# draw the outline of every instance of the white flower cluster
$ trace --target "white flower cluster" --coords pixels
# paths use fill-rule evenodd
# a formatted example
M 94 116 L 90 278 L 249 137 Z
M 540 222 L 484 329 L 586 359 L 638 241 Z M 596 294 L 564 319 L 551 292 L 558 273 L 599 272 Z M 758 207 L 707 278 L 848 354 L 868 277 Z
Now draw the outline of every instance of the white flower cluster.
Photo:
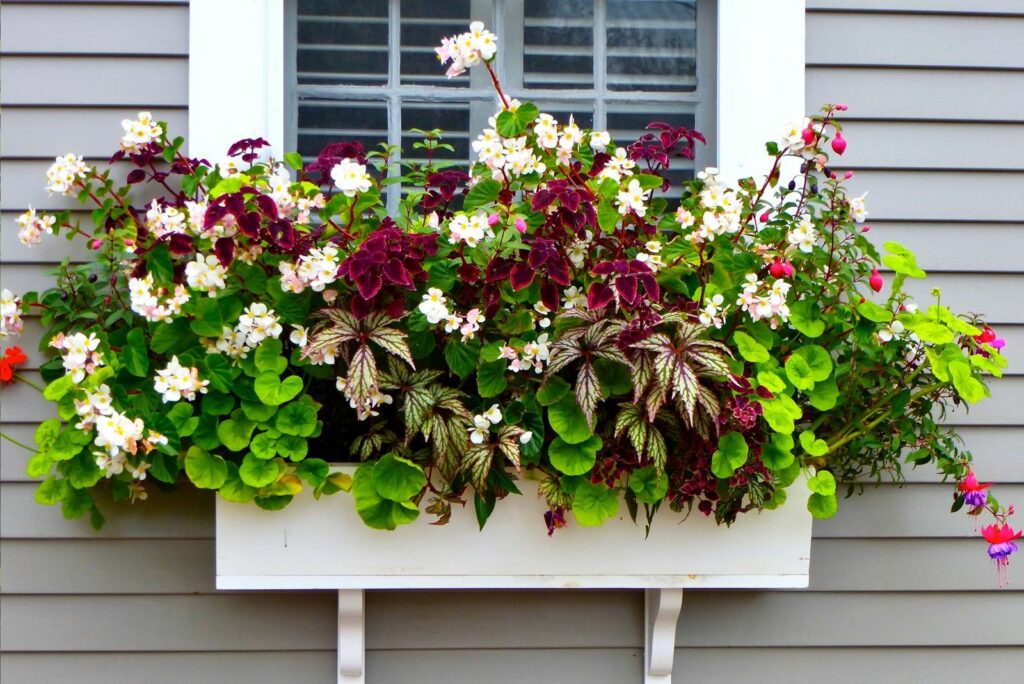
M 364 193 L 370 190 L 371 180 L 365 166 L 350 158 L 345 158 L 332 168 L 330 174 L 337 187 L 348 197 L 353 197 L 358 193 Z
M 475 337 L 480 328 L 480 324 L 487 320 L 477 307 L 468 311 L 464 317 L 455 312 L 446 315 L 443 320 L 445 333 L 450 334 L 457 332 L 461 333 L 462 337 L 461 341 L 465 342 Z
M 175 206 L 161 206 L 155 198 L 150 204 L 146 214 L 146 226 L 157 239 L 172 233 L 186 233 L 189 217 Z M 195 229 L 195 225 L 190 225 L 193 229 Z
M 787 127 L 780 147 L 788 147 L 792 153 L 801 153 L 806 158 L 812 157 L 814 152 L 814 143 L 820 135 L 823 127 L 821 122 L 812 122 L 810 118 L 805 117 L 802 121 L 795 122 Z
M 215 255 L 209 255 L 195 254 L 195 260 L 185 264 L 185 276 L 189 287 L 198 290 L 204 290 L 209 297 L 215 297 L 219 290 L 226 288 L 226 281 L 227 269 L 223 266 Z
M 326 286 L 335 282 L 340 262 L 338 249 L 333 243 L 321 248 L 312 248 L 308 254 L 300 256 L 297 267 L 291 263 L 283 261 L 279 264 L 279 270 L 282 276 L 281 281 L 281 290 L 287 292 L 300 293 L 309 287 L 316 292 L 323 292 Z
M 716 294 L 711 297 L 705 298 L 705 307 L 700 313 L 698 318 L 703 325 L 710 327 L 721 328 L 724 323 L 724 317 L 727 307 L 723 307 L 724 299 L 723 294 Z
M 164 287 L 154 292 L 154 281 L 151 273 L 142 278 L 130 278 L 129 283 L 129 290 L 130 304 L 132 311 L 152 322 L 170 322 L 173 316 L 180 314 L 182 306 L 189 301 L 190 296 L 186 288 L 182 285 L 177 285 L 174 294 L 162 302 L 160 301 L 167 295 Z
M 19 227 L 18 237 L 20 242 L 29 247 L 42 242 L 42 233 L 54 234 L 56 219 L 54 215 L 38 214 L 30 205 L 28 210 L 17 218 L 17 223 Z
M 463 74 L 468 68 L 493 59 L 497 49 L 496 36 L 485 28 L 483 22 L 475 21 L 470 24 L 468 32 L 451 37 L 442 38 L 441 45 L 434 50 L 441 64 L 452 61 L 446 72 L 447 77 L 451 78 Z
M 500 351 L 499 357 L 509 361 L 508 369 L 513 372 L 528 371 L 532 370 L 538 374 L 543 373 L 543 365 L 550 360 L 550 350 L 548 346 L 549 335 L 543 332 L 536 340 L 525 344 L 521 353 L 514 348 L 506 344 Z
M 102 354 L 97 350 L 100 342 L 95 333 L 91 333 L 87 336 L 82 333 L 74 333 L 66 337 L 64 333 L 59 333 L 51 339 L 49 346 L 62 352 L 63 366 L 70 375 L 74 383 L 79 383 L 88 375 L 93 373 L 98 367 L 105 365 Z
M 746 282 L 743 290 L 736 303 L 742 310 L 748 312 L 754 321 L 768 319 L 772 328 L 776 328 L 779 320 L 787 320 L 790 312 L 786 299 L 792 284 L 783 279 L 777 279 L 763 291 L 759 290 L 764 283 L 758 279 L 756 274 L 751 273 L 746 275 Z
M 863 223 L 868 214 L 865 205 L 865 200 L 867 193 L 866 191 L 864 194 L 859 197 L 849 199 L 851 216 L 856 223 Z
M 529 144 L 526 136 L 504 139 L 496 132 L 496 116 L 489 118 L 489 126 L 473 141 L 472 146 L 480 161 L 487 165 L 495 179 L 501 179 L 506 174 L 515 177 L 536 172 L 542 175 L 546 170 L 546 165 Z M 519 100 L 512 100 L 509 106 L 509 111 L 516 111 L 520 105 Z
M 418 305 L 418 310 L 425 315 L 430 324 L 435 325 L 446 319 L 449 315 L 449 311 L 446 305 L 447 301 L 442 292 L 439 288 L 429 288 L 427 294 L 423 295 L 423 301 Z
M 630 158 L 626 149 L 619 147 L 615 151 L 599 174 L 599 178 L 610 178 L 619 183 L 623 178 L 632 176 L 635 165 L 635 161 Z
M 0 293 L 0 338 L 16 335 L 20 334 L 23 328 L 23 322 L 21 316 L 21 298 L 16 296 L 8 289 L 4 288 Z
M 247 306 L 234 329 L 225 325 L 219 338 L 213 339 L 202 339 L 208 353 L 221 353 L 235 360 L 246 358 L 249 352 L 266 339 L 279 337 L 284 332 L 275 312 L 262 303 L 257 302 Z
M 130 154 L 141 151 L 153 142 L 159 140 L 162 133 L 160 126 L 153 120 L 150 112 L 139 112 L 137 120 L 126 119 L 121 122 L 124 134 L 121 140 L 121 149 Z
M 487 439 L 491 425 L 497 425 L 502 419 L 502 414 L 498 404 L 494 404 L 482 414 L 475 415 L 473 419 L 474 427 L 469 428 L 470 440 L 473 444 L 482 444 Z
M 94 391 L 86 391 L 84 400 L 75 399 L 74 402 L 77 414 L 81 419 L 75 427 L 82 430 L 92 429 L 99 417 L 111 415 L 114 411 L 110 387 L 104 383 Z
M 336 387 L 349 401 L 349 406 L 357 411 L 357 420 L 364 421 L 371 417 L 379 416 L 378 408 L 383 404 L 390 405 L 394 403 L 394 398 L 375 389 L 366 400 L 361 404 L 351 397 L 347 391 L 347 380 L 340 377 L 336 379 Z
M 641 218 L 646 215 L 647 207 L 645 203 L 650 195 L 650 191 L 644 191 L 638 180 L 632 179 L 628 184 L 626 189 L 619 192 L 616 199 L 619 215 L 626 215 L 631 211 L 635 212 Z
M 701 206 L 704 210 L 700 225 L 692 232 L 684 237 L 696 247 L 720 235 L 738 233 L 741 228 L 742 205 L 735 190 L 720 182 L 717 177 L 718 168 L 710 167 L 697 174 L 699 178 L 704 181 L 705 186 L 700 195 Z M 681 207 L 677 212 L 676 219 L 684 228 L 695 225 L 695 217 Z
M 650 240 L 644 243 L 644 247 L 645 251 L 636 255 L 637 260 L 646 264 L 650 267 L 652 271 L 657 271 L 664 266 L 660 252 L 662 248 L 662 244 L 656 240 Z
M 805 217 L 801 219 L 796 228 L 790 230 L 787 234 L 787 240 L 790 245 L 797 246 L 799 250 L 806 253 L 811 253 L 818 238 L 818 233 L 809 219 Z
M 62 157 L 57 157 L 46 173 L 47 179 L 46 189 L 51 193 L 58 193 L 66 195 L 72 195 L 75 183 L 83 179 L 91 172 L 91 168 L 84 163 L 83 159 L 72 153 L 68 153 Z
M 578 238 L 571 244 L 566 253 L 569 260 L 575 268 L 582 268 L 592 248 L 591 244 L 593 240 L 593 231 L 586 230 L 583 238 Z
M 128 461 L 128 455 L 135 455 L 141 446 L 144 453 L 148 453 L 161 444 L 168 443 L 167 437 L 153 430 L 146 430 L 142 419 L 131 419 L 125 414 L 114 411 L 110 387 L 104 383 L 94 391 L 86 391 L 84 400 L 75 399 L 76 414 L 82 419 L 75 427 L 82 430 L 91 430 L 95 428 L 97 433 L 92 443 L 101 450 L 93 452 L 97 465 L 104 469 L 106 478 L 121 474 L 126 468 L 136 481 L 144 481 L 150 464 L 141 460 L 136 466 Z M 133 499 L 145 499 L 144 491 L 135 491 Z
M 154 389 L 161 395 L 163 403 L 180 401 L 182 399 L 193 401 L 196 397 L 196 393 L 206 394 L 209 381 L 200 379 L 198 368 L 182 366 L 178 360 L 177 356 L 173 356 L 164 369 L 157 372 L 157 376 L 154 380 Z
M 296 200 L 296 207 L 297 213 L 294 219 L 294 223 L 301 225 L 305 225 L 309 224 L 311 211 L 314 209 L 322 209 L 326 203 L 326 197 L 321 193 L 317 193 L 313 198 L 299 197 Z
M 493 239 L 495 235 L 492 229 L 492 224 L 486 212 L 479 211 L 471 218 L 460 212 L 453 217 L 448 226 L 450 231 L 449 242 L 453 244 L 464 243 L 469 247 L 474 248 L 484 239 Z
M 563 302 L 563 306 L 567 309 L 572 309 L 577 308 L 582 309 L 586 309 L 588 305 L 586 293 L 576 286 L 570 286 L 564 291 Z
M 285 213 L 289 212 L 296 207 L 296 199 L 291 190 L 293 182 L 289 170 L 282 164 L 278 164 L 273 167 L 272 173 L 267 178 L 269 189 L 268 195 L 272 198 L 280 211 Z

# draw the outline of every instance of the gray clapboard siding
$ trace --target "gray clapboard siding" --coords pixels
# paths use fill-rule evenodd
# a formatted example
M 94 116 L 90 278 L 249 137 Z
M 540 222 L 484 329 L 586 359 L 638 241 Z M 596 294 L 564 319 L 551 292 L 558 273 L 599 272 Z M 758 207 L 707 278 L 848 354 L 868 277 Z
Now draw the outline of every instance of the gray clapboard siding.
M 1024 190 L 1024 181 L 1019 173 L 982 171 L 886 170 L 872 169 L 858 172 L 850 182 L 850 192 L 855 195 L 869 192 L 867 205 L 869 220 L 907 220 L 911 221 L 932 220 L 944 221 L 1017 222 L 1024 220 L 1024 209 L 1008 199 Z
M 6 106 L 80 105 L 156 108 L 161 106 L 182 107 L 187 105 L 187 60 L 177 57 L 108 57 L 86 56 L 80 57 L 24 56 L 8 55 L 0 58 L 0 67 L 4 80 L 4 102 Z
M 4 193 L 0 200 L 0 209 L 15 213 L 21 212 L 31 206 L 40 211 L 77 210 L 92 210 L 97 206 L 89 200 L 84 204 L 79 202 L 75 196 L 51 195 L 46 189 L 46 171 L 53 162 L 53 158 L 28 160 L 6 158 L 0 165 L 0 177 L 5 179 Z M 119 149 L 121 134 L 120 119 L 111 119 L 103 130 L 107 131 L 105 138 L 103 134 L 96 135 L 106 147 L 108 152 L 99 157 L 84 157 L 85 164 L 105 170 L 110 156 Z M 131 192 L 136 206 L 146 205 L 149 201 L 161 195 L 155 184 L 147 184 Z M 117 184 L 123 185 L 128 173 L 135 168 L 126 160 L 113 165 L 111 176 Z M 91 221 L 83 221 L 84 229 L 91 230 Z M 74 149 L 67 149 L 60 154 L 72 152 L 83 156 Z
M 849 144 L 843 156 L 832 159 L 836 169 L 901 169 L 1021 171 L 1024 167 L 1020 152 L 1024 147 L 1024 124 L 972 123 L 864 121 L 858 119 L 844 123 L 843 134 Z M 808 106 L 817 106 L 819 102 L 810 102 Z
M 129 6 L 109 5 L 87 6 L 53 2 L 34 5 L 5 5 L 0 12 L 0 39 L 5 54 L 30 54 L 53 53 L 82 55 L 89 54 L 142 54 L 187 56 L 188 36 L 188 7 L 169 5 L 147 5 Z M 39 26 L 46 26 L 46 31 L 39 31 Z
M 881 245 L 888 241 L 900 242 L 915 252 L 920 266 L 931 274 L 942 272 L 961 272 L 969 270 L 975 273 L 1024 273 L 1024 261 L 1019 257 L 1024 251 L 1024 223 L 920 222 L 899 222 L 871 221 L 871 237 L 876 244 Z M 1008 349 L 1007 354 L 1013 353 Z
M 123 133 L 121 120 L 135 118 L 139 108 L 94 109 L 78 107 L 54 109 L 26 107 L 5 111 L 3 119 L 4 156 L 10 158 L 52 160 L 57 154 L 54 150 L 73 151 L 77 154 L 96 159 L 107 159 L 117 150 L 120 137 Z M 154 120 L 168 122 L 169 134 L 187 136 L 187 109 L 160 108 L 151 110 Z M 40 185 L 45 177 L 37 177 Z
M 971 0 L 967 3 L 963 0 L 808 0 L 807 5 L 809 11 L 808 18 L 813 21 L 819 11 L 859 12 L 870 11 L 882 14 L 910 12 L 914 13 L 958 15 L 968 16 L 976 14 L 997 16 L 1002 15 L 1024 15 L 1024 8 L 1018 0 Z
M 1024 67 L 1024 51 L 1006 48 L 1017 42 L 1024 29 L 1024 18 L 993 17 L 989 16 L 963 17 L 954 22 L 945 16 L 929 16 L 858 13 L 813 13 L 808 16 L 807 29 L 808 64 L 829 64 L 873 66 L 983 68 L 1018 69 Z M 870 36 L 871 49 L 865 49 L 865 36 Z

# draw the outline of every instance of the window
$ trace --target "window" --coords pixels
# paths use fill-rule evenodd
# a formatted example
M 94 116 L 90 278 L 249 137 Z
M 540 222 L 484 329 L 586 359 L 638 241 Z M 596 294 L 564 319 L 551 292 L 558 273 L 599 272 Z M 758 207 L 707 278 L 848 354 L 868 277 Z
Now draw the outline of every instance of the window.
M 499 102 L 485 70 L 476 68 L 457 78 L 447 79 L 432 50 L 443 36 L 464 32 L 472 19 L 482 20 L 498 34 L 497 69 L 504 89 L 513 97 L 534 102 L 564 124 L 571 116 L 583 127 L 609 130 L 621 145 L 635 140 L 652 119 L 695 128 L 710 136 L 714 126 L 714 2 L 705 0 L 449 0 L 443 3 L 432 0 L 289 0 L 286 54 L 291 62 L 285 76 L 289 103 L 289 147 L 311 158 L 326 144 L 343 139 L 360 139 L 369 149 L 384 141 L 412 152 L 410 128 L 443 128 L 459 162 L 470 161 L 470 141 L 484 128 Z M 680 159 L 678 178 L 692 176 L 694 163 Z M 709 165 L 712 156 L 704 151 L 695 164 Z
M 493 108 L 492 96 L 473 69 L 467 79 L 445 82 L 429 50 L 442 34 L 463 30 L 470 15 L 489 21 L 503 45 L 499 68 L 514 95 L 532 99 L 557 116 L 578 112 L 580 123 L 617 129 L 621 138 L 652 117 L 669 117 L 686 124 L 689 115 L 697 128 L 711 135 L 707 158 L 716 162 L 726 177 L 766 173 L 763 144 L 804 114 L 804 0 L 695 0 L 688 2 L 633 0 L 265 0 L 196 0 L 190 4 L 189 114 L 190 153 L 216 160 L 240 137 L 264 136 L 279 155 L 321 127 L 299 113 L 298 106 L 363 107 L 363 131 L 398 143 L 403 122 L 463 131 L 463 156 L 468 158 L 468 132 L 477 129 Z M 300 2 L 303 16 L 331 17 L 330 7 L 345 6 L 350 41 L 295 40 L 299 35 Z M 304 74 L 335 74 L 333 82 L 319 75 L 319 83 L 299 79 L 299 43 L 328 46 L 319 52 L 342 54 L 341 66 L 311 57 Z M 640 16 L 639 12 L 675 11 L 670 17 Z M 337 118 L 342 130 L 360 120 Z M 387 41 L 369 31 L 387 30 Z M 696 15 L 686 24 L 686 6 Z

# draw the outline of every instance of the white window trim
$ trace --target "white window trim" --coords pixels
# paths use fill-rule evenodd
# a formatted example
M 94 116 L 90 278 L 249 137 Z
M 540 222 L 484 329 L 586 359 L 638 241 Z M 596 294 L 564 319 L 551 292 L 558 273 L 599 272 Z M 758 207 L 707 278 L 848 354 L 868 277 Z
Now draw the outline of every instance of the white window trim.
M 286 130 L 284 0 L 192 0 L 190 7 L 189 84 L 189 154 L 218 162 L 232 142 L 244 137 L 265 137 L 277 158 L 282 156 Z M 712 144 L 717 146 L 715 157 L 723 177 L 734 179 L 768 172 L 764 142 L 777 139 L 789 124 L 805 116 L 805 0 L 717 0 L 717 124 Z

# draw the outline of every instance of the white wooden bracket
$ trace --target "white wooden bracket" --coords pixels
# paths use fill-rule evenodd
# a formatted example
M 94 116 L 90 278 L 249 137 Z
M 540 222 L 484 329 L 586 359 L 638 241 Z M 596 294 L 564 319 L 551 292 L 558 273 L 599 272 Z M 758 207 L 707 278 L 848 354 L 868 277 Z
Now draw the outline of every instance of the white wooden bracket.
M 645 639 L 644 684 L 671 684 L 674 656 L 677 624 L 681 612 L 683 599 L 683 590 L 679 588 L 671 589 L 645 589 Z
M 337 654 L 338 684 L 365 684 L 365 591 L 344 589 L 338 591 L 338 647 Z

